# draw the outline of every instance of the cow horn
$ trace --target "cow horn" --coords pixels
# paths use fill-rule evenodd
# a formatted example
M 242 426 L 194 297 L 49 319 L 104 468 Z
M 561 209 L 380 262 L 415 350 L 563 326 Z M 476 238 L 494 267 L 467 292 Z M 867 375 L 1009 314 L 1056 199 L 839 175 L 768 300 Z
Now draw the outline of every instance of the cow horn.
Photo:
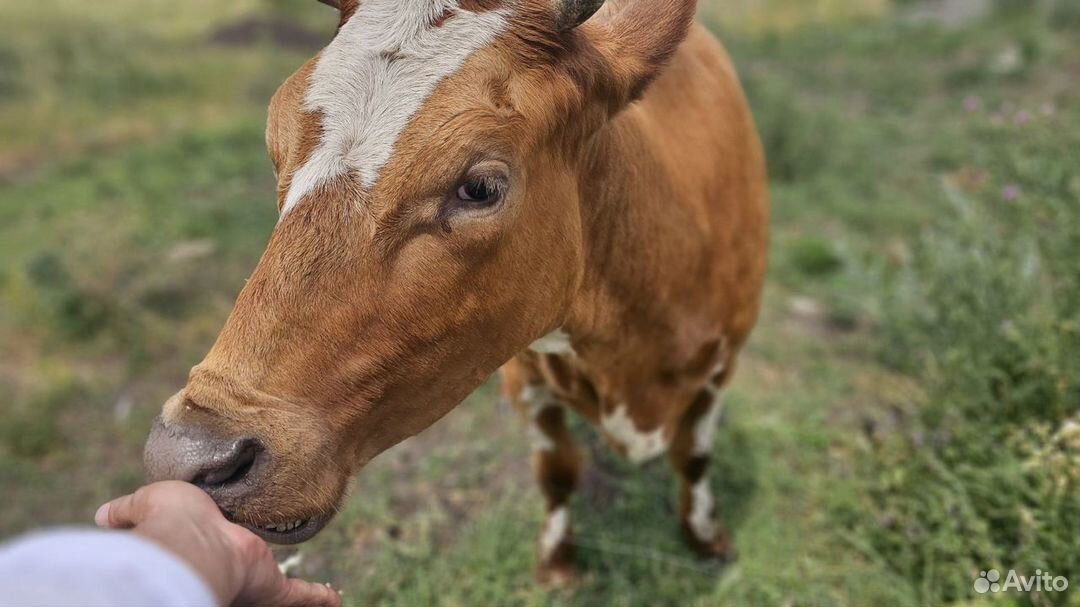
M 341 10 L 341 4 L 340 0 L 317 0 L 322 3 L 330 6 L 336 9 Z
M 564 32 L 569 31 L 579 26 L 595 14 L 601 7 L 604 3 L 604 0 L 556 0 L 558 4 L 558 15 L 556 24 L 559 30 Z

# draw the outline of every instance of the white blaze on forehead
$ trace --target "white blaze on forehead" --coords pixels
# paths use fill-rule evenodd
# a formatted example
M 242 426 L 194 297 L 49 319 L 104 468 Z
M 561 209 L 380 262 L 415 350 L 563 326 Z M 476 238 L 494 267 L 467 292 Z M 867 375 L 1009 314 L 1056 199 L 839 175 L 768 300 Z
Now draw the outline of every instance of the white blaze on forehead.
M 374 185 L 380 171 L 390 159 L 398 138 L 440 82 L 458 71 L 473 52 L 488 45 L 507 27 L 508 14 L 504 9 L 473 13 L 459 8 L 459 0 L 363 0 L 354 14 L 320 56 L 312 74 L 304 106 L 306 112 L 322 114 L 322 139 L 305 164 L 295 171 L 282 211 L 282 218 L 309 194 L 334 178 L 353 173 L 357 174 L 366 188 Z M 443 15 L 451 15 L 440 26 L 434 25 Z

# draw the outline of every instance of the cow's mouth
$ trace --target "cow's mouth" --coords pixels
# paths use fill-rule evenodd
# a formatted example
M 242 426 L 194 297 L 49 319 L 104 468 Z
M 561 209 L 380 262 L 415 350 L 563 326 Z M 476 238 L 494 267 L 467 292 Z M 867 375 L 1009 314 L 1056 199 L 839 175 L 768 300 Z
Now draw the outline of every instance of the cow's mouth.
M 289 545 L 302 543 L 310 539 L 320 532 L 326 525 L 331 517 L 327 515 L 320 515 L 305 519 L 299 519 L 287 522 L 264 526 L 243 525 L 267 542 L 280 545 Z

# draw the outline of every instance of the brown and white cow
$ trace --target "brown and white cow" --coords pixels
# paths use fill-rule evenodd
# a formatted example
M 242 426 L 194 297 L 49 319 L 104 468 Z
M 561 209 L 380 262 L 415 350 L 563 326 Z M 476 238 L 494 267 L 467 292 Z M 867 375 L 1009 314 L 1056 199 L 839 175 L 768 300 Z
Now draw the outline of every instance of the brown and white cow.
M 340 0 L 340 27 L 335 39 L 282 86 L 271 103 L 266 141 L 277 174 L 280 221 L 209 356 L 192 370 L 187 386 L 167 402 L 146 446 L 150 479 L 184 479 L 206 488 L 227 515 L 276 543 L 302 542 L 321 530 L 338 507 L 350 476 L 383 451 L 435 423 L 502 366 L 504 391 L 531 423 L 538 479 L 547 503 L 547 521 L 541 537 L 541 573 L 572 575 L 572 544 L 567 503 L 579 478 L 580 458 L 565 425 L 568 408 L 595 424 L 616 450 L 639 462 L 667 452 L 681 481 L 681 523 L 695 549 L 724 558 L 731 549 L 716 514 L 705 472 L 723 392 L 757 317 L 766 265 L 768 211 L 765 163 L 753 121 L 729 58 L 713 36 L 693 22 L 694 0 L 575 0 Z

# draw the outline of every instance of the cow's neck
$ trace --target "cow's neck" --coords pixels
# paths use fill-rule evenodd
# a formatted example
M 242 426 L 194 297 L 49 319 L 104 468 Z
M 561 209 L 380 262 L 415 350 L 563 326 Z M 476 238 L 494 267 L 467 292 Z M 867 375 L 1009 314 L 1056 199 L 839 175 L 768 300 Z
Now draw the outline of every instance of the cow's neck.
M 587 341 L 600 348 L 614 348 L 636 338 L 652 344 L 659 324 L 668 326 L 673 321 L 672 308 L 693 307 L 684 297 L 695 279 L 687 273 L 697 271 L 707 260 L 709 241 L 702 227 L 701 212 L 669 192 L 674 192 L 670 168 L 665 167 L 634 116 L 617 119 L 592 141 L 582 176 L 583 235 L 585 248 L 584 273 L 580 288 L 570 309 L 565 326 L 575 339 Z M 694 310 L 681 309 L 680 319 L 693 318 Z

